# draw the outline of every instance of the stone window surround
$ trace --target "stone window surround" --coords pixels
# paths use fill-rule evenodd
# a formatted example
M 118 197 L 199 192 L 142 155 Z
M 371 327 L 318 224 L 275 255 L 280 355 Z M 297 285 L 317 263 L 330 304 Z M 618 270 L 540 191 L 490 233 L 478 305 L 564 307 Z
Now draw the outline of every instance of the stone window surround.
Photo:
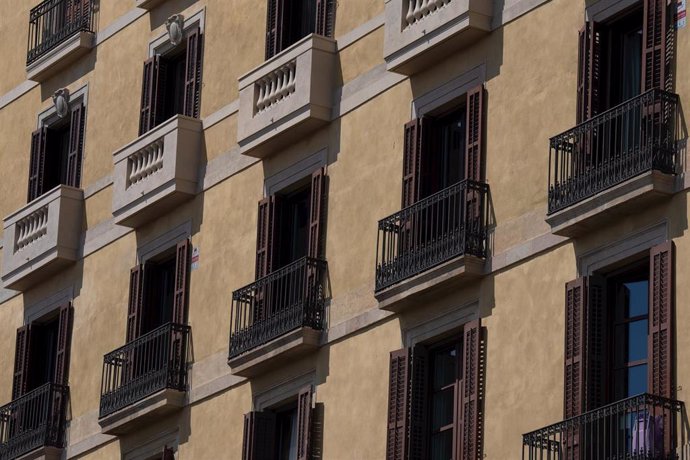
M 486 81 L 486 64 L 482 64 L 473 68 L 443 84 L 414 99 L 411 105 L 411 117 L 412 119 L 428 115 L 432 115 L 458 104 L 463 96 L 470 90 Z
M 294 163 L 286 168 L 271 176 L 265 178 L 264 185 L 265 196 L 269 196 L 287 188 L 299 181 L 309 176 L 319 168 L 327 165 L 328 161 L 328 149 L 325 147 L 316 152 Z
M 57 114 L 57 111 L 53 103 L 49 107 L 40 112 L 37 118 L 37 123 L 36 128 L 38 129 L 44 126 L 48 126 L 52 125 L 60 120 Z M 70 90 L 69 99 L 70 108 L 81 102 L 88 111 L 88 90 L 89 84 L 85 83 L 73 92 Z M 85 128 L 84 129 L 86 132 L 86 117 L 84 117 Z
M 600 22 L 608 20 L 631 6 L 642 3 L 641 0 L 600 0 L 595 3 L 586 7 L 585 11 L 586 19 Z
M 447 337 L 455 332 L 461 334 L 463 325 L 475 319 L 480 318 L 480 312 L 479 301 L 476 300 L 444 312 L 431 319 L 403 329 L 403 345 L 406 347 L 411 347 L 421 343 L 438 340 Z
M 305 374 L 300 375 L 284 381 L 266 390 L 259 393 L 253 397 L 253 410 L 260 411 L 279 406 L 297 397 L 301 389 L 311 384 L 314 395 L 316 392 L 316 374 L 314 370 Z
M 191 219 L 182 224 L 165 232 L 142 244 L 138 244 L 137 251 L 137 259 L 138 263 L 144 263 L 167 250 L 176 247 L 177 243 L 182 240 L 191 236 L 192 226 Z
M 74 286 L 69 286 L 43 299 L 31 304 L 24 309 L 25 324 L 30 324 L 54 313 L 64 304 L 73 300 L 74 296 Z
M 148 57 L 152 57 L 156 55 L 164 55 L 172 50 L 176 47 L 170 43 L 167 31 L 166 30 L 148 43 Z M 183 33 L 184 33 L 185 38 L 189 30 L 198 25 L 200 29 L 201 34 L 204 34 L 205 28 L 205 16 L 206 8 L 204 7 L 192 14 L 188 17 L 184 17 Z
M 162 453 L 165 446 L 172 448 L 175 453 L 175 458 L 178 458 L 179 444 L 179 433 L 177 428 L 166 431 L 155 436 L 142 443 L 142 444 L 126 452 L 123 452 L 122 456 L 123 460 L 149 460 L 153 458 L 158 458 Z

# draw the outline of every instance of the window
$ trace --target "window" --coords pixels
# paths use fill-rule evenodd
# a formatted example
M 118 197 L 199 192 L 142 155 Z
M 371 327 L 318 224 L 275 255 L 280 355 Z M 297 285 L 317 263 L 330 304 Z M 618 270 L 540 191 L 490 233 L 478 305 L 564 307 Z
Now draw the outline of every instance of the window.
M 275 411 L 276 417 L 276 431 L 275 435 L 276 455 L 277 460 L 297 460 L 297 422 L 298 414 L 296 400 L 294 402 Z
M 279 268 L 297 260 L 307 255 L 309 220 L 309 212 L 311 192 L 311 188 L 309 183 L 297 187 L 297 190 L 279 195 L 280 206 L 279 207 L 280 213 L 278 225 L 279 231 L 279 255 L 277 268 Z
M 430 352 L 430 373 L 429 377 L 430 395 L 430 421 L 428 429 L 430 434 L 429 460 L 441 460 L 452 459 L 454 432 L 454 419 L 458 414 L 453 410 L 457 406 L 456 397 L 460 395 L 459 386 L 461 379 L 462 364 L 459 360 L 462 355 L 461 342 L 455 342 L 436 349 Z
M 641 90 L 642 38 L 643 11 L 639 7 L 634 10 L 615 19 L 602 27 L 602 46 L 604 53 L 604 85 L 605 91 L 604 98 L 605 102 L 601 108 L 603 110 L 613 107 L 640 94 Z
M 175 280 L 175 264 L 176 260 L 174 248 L 170 250 L 151 261 L 147 262 L 146 267 L 146 279 L 144 285 L 144 297 L 146 301 L 142 319 L 142 334 L 152 331 L 158 327 L 171 321 L 173 316 L 174 296 L 175 288 L 174 284 Z
M 266 59 L 269 59 L 313 32 L 328 37 L 333 37 L 334 16 L 335 4 L 334 0 L 268 0 L 267 13 Z
M 422 166 L 422 172 L 420 186 L 422 199 L 449 187 L 465 178 L 466 131 L 466 107 L 464 102 L 461 106 L 447 113 L 430 120 L 429 132 L 431 136 L 429 153 L 426 157 L 427 164 Z

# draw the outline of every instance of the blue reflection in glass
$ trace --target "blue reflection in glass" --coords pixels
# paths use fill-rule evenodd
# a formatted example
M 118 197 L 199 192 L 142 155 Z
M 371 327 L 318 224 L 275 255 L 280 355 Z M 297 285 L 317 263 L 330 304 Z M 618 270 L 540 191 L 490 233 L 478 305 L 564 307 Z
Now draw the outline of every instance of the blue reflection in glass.
M 648 280 L 642 280 L 644 281 L 630 282 L 624 284 L 628 291 L 628 308 L 627 317 L 633 317 L 641 315 L 646 315 L 648 312 Z
M 648 335 L 648 322 L 646 319 L 633 322 L 628 324 L 628 361 L 635 361 L 647 359 Z
M 628 392 L 627 396 L 634 396 L 643 393 L 647 392 L 647 364 L 631 367 L 628 370 Z

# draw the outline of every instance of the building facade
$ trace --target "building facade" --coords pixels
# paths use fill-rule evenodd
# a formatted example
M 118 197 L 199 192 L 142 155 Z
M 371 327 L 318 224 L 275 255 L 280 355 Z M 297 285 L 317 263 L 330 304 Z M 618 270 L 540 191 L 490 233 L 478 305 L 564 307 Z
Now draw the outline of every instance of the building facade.
M 0 210 L 4 216 L 0 252 L 0 459 L 448 459 L 546 459 L 689 458 L 683 389 L 689 378 L 690 288 L 683 282 L 689 258 L 685 100 L 690 99 L 690 41 L 683 0 L 125 0 L 21 0 L 0 17 L 4 63 L 0 72 Z

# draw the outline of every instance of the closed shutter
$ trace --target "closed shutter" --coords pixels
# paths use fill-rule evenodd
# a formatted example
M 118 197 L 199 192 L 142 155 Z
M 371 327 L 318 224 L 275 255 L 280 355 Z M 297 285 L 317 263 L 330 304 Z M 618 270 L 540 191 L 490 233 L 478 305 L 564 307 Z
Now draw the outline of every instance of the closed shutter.
M 79 104 L 73 108 L 71 112 L 69 141 L 67 161 L 67 176 L 65 184 L 79 189 L 81 181 L 81 171 L 83 152 L 85 114 L 84 104 Z
M 187 238 L 177 244 L 176 253 L 176 260 L 173 309 L 172 322 L 185 325 L 187 318 L 188 292 L 187 288 L 189 276 L 189 263 L 191 247 L 190 240 Z
M 175 460 L 174 450 L 173 449 L 166 446 L 165 446 L 163 450 L 163 455 L 162 460 Z
M 165 64 L 160 55 L 156 55 L 145 61 L 144 65 L 142 87 L 141 107 L 139 132 L 140 136 L 153 128 L 159 123 L 162 112 L 163 96 L 165 88 Z
M 484 92 L 483 85 L 479 85 L 466 93 L 466 102 L 467 106 L 466 113 L 467 118 L 466 131 L 465 178 L 473 181 L 480 182 L 483 180 L 483 145 L 483 126 L 484 118 L 483 114 L 484 98 Z
M 412 350 L 410 369 L 409 408 L 409 423 L 408 460 L 421 460 L 427 457 L 428 443 L 428 426 L 429 368 L 429 359 L 426 347 L 416 344 Z
M 606 292 L 606 279 L 598 275 L 592 275 L 586 278 L 587 295 L 585 316 L 587 324 L 585 329 L 587 349 L 584 361 L 586 389 L 584 403 L 582 411 L 593 410 L 602 406 L 607 402 L 606 388 L 608 369 L 607 363 L 608 349 L 608 324 Z
M 314 258 L 321 258 L 324 252 L 323 247 L 324 247 L 322 234 L 323 230 L 322 228 L 325 211 L 326 197 L 326 183 L 327 177 L 325 172 L 325 168 L 320 168 L 312 174 L 311 187 L 309 230 L 308 256 Z
M 601 28 L 599 24 L 590 20 L 579 32 L 578 50 L 579 60 L 577 94 L 577 123 L 579 124 L 591 118 L 599 113 L 600 107 L 600 90 L 602 39 Z
M 184 100 L 183 114 L 187 116 L 197 118 L 199 117 L 200 103 L 201 74 L 202 70 L 202 36 L 200 32 L 200 28 L 196 27 L 193 31 L 189 32 L 187 38 L 187 48 L 186 52 Z
M 408 349 L 401 349 L 390 353 L 389 381 L 388 414 L 386 460 L 407 460 L 407 426 L 409 374 L 409 365 L 410 355 Z
M 47 127 L 44 126 L 32 133 L 31 152 L 30 159 L 28 189 L 27 200 L 29 203 L 44 193 L 45 169 L 47 144 Z
M 586 388 L 585 375 L 586 314 L 587 296 L 587 285 L 586 278 L 579 278 L 566 284 L 565 309 L 565 327 L 564 368 L 564 418 L 567 419 L 579 415 L 585 411 L 585 392 Z M 566 430 L 564 442 L 565 446 L 564 450 L 567 458 L 580 459 L 579 429 L 575 426 Z
M 68 0 L 66 3 L 66 21 L 70 28 L 73 27 L 79 27 L 75 25 L 80 22 L 83 26 L 89 26 L 89 20 L 91 0 Z
M 144 294 L 144 265 L 139 265 L 131 269 L 129 292 L 127 330 L 126 340 L 128 344 L 140 336 L 143 310 Z
M 31 333 L 31 325 L 26 325 L 17 329 L 14 368 L 12 399 L 14 400 L 20 397 L 26 393 L 28 384 L 30 355 Z
M 481 443 L 483 403 L 483 372 L 484 362 L 481 323 L 479 318 L 464 325 L 463 358 L 462 364 L 463 370 L 463 378 L 461 384 L 461 399 L 460 414 L 462 429 L 456 431 L 461 437 L 459 444 L 459 459 L 477 460 L 481 458 L 482 445 Z M 456 424 L 460 420 L 456 416 Z
M 673 368 L 674 364 L 673 354 L 674 328 L 673 324 L 674 268 L 674 246 L 672 240 L 651 248 L 650 256 L 649 319 L 648 350 L 648 391 L 652 394 L 668 398 L 674 398 Z
M 274 413 L 266 411 L 256 411 L 245 414 L 244 419 L 244 428 L 242 458 L 244 460 L 274 460 L 275 454 L 275 434 L 276 418 Z
M 59 314 L 59 319 L 57 343 L 56 360 L 55 373 L 54 382 L 61 385 L 68 385 L 68 380 L 69 362 L 73 320 L 73 309 L 70 302 L 60 307 Z
M 283 15 L 284 9 L 284 0 L 267 0 L 267 16 L 266 33 L 265 60 L 269 59 L 282 50 Z
M 335 2 L 334 0 L 316 0 L 316 34 L 328 37 L 333 37 L 334 35 Z
M 430 120 L 423 118 L 417 118 L 405 124 L 404 133 L 403 168 L 402 193 L 402 207 L 405 208 L 417 202 L 421 197 L 421 181 L 422 169 L 426 148 L 426 142 L 427 132 L 430 128 Z
M 669 8 L 675 8 L 675 2 L 668 2 L 668 0 L 644 0 L 643 41 L 642 56 L 643 60 L 642 71 L 642 93 L 655 88 L 671 90 L 670 71 L 672 64 L 671 54 L 672 50 L 673 31 L 672 22 L 669 17 Z
M 258 205 L 257 238 L 256 263 L 256 279 L 259 279 L 269 274 L 273 269 L 273 258 L 276 218 L 276 196 L 272 195 L 261 200 Z
M 312 387 L 309 385 L 301 390 L 298 395 L 297 418 L 297 460 L 306 460 L 310 459 L 312 420 Z

